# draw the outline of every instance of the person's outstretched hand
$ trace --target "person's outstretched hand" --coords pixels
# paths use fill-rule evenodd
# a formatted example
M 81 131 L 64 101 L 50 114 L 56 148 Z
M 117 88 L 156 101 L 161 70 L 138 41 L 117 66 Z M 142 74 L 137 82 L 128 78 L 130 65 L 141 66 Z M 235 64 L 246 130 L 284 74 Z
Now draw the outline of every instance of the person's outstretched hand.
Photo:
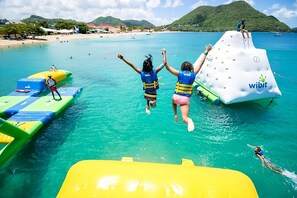
M 166 50 L 167 49 L 163 48 L 161 54 L 162 52 L 163 60 L 163 65 L 165 65 L 167 69 L 167 63 Z
M 212 50 L 212 46 L 213 45 L 209 44 L 207 46 L 206 44 L 205 50 L 208 52 Z
M 118 54 L 117 57 L 121 59 L 123 59 L 123 56 L 120 54 Z

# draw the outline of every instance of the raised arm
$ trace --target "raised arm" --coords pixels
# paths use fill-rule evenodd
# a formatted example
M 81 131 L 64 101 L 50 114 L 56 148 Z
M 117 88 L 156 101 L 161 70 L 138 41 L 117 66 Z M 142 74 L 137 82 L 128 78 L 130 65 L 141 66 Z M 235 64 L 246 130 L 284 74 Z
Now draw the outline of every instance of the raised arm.
M 163 69 L 165 65 L 163 64 L 161 64 L 156 70 L 157 73 Z
M 122 60 L 131 67 L 138 73 L 140 74 L 141 72 L 141 70 L 133 64 L 127 60 L 120 54 L 117 55 L 119 59 L 120 58 Z
M 257 146 L 255 146 L 248 144 L 247 145 L 247 146 L 253 149 L 256 147 Z
M 170 66 L 167 61 L 166 53 L 166 49 L 162 49 L 163 61 L 163 63 L 168 71 L 173 74 L 173 75 L 178 76 L 179 71 Z
M 200 70 L 205 60 L 208 53 L 212 48 L 212 47 L 210 44 L 206 46 L 205 49 L 204 53 L 197 59 L 193 66 L 194 66 L 194 71 L 196 75 Z

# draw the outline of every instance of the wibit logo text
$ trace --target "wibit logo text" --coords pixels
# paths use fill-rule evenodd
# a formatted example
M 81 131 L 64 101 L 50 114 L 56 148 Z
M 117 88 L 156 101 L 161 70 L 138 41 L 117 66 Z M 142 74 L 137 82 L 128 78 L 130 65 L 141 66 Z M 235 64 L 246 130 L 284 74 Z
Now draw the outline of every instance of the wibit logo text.
M 264 75 L 262 73 L 259 78 L 259 81 L 255 83 L 249 84 L 250 89 L 256 89 L 265 88 L 267 87 L 266 76 L 262 76 Z

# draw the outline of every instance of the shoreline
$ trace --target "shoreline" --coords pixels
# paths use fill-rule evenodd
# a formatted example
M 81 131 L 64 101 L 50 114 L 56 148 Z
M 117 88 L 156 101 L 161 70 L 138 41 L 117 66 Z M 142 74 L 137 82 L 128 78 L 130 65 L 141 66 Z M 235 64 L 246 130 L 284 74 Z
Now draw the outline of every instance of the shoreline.
M 62 35 L 64 34 L 56 35 L 36 36 L 35 39 L 14 40 L 12 40 L 0 39 L 0 49 L 16 47 L 27 46 L 32 46 L 42 44 L 47 44 L 47 43 L 56 41 L 61 42 L 66 42 L 70 40 L 83 39 L 112 38 L 122 36 L 133 36 L 139 34 L 147 34 L 147 32 L 131 32 L 127 33 L 117 33 L 105 34 L 101 33 L 87 34 L 76 34 Z

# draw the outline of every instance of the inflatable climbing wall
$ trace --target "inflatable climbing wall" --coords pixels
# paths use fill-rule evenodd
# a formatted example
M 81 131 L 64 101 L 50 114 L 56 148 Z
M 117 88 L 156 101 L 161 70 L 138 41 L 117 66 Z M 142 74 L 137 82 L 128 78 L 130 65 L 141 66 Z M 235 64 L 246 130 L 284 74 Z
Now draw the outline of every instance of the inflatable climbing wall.
M 254 47 L 251 32 L 249 39 L 244 39 L 241 33 L 236 31 L 227 31 L 217 42 L 213 47 L 213 48 L 208 55 L 202 68 L 196 77 L 196 82 L 210 92 L 219 97 L 222 103 L 227 104 L 256 100 L 260 99 L 280 97 L 281 93 L 276 82 L 267 57 L 266 50 L 262 49 L 258 49 Z

